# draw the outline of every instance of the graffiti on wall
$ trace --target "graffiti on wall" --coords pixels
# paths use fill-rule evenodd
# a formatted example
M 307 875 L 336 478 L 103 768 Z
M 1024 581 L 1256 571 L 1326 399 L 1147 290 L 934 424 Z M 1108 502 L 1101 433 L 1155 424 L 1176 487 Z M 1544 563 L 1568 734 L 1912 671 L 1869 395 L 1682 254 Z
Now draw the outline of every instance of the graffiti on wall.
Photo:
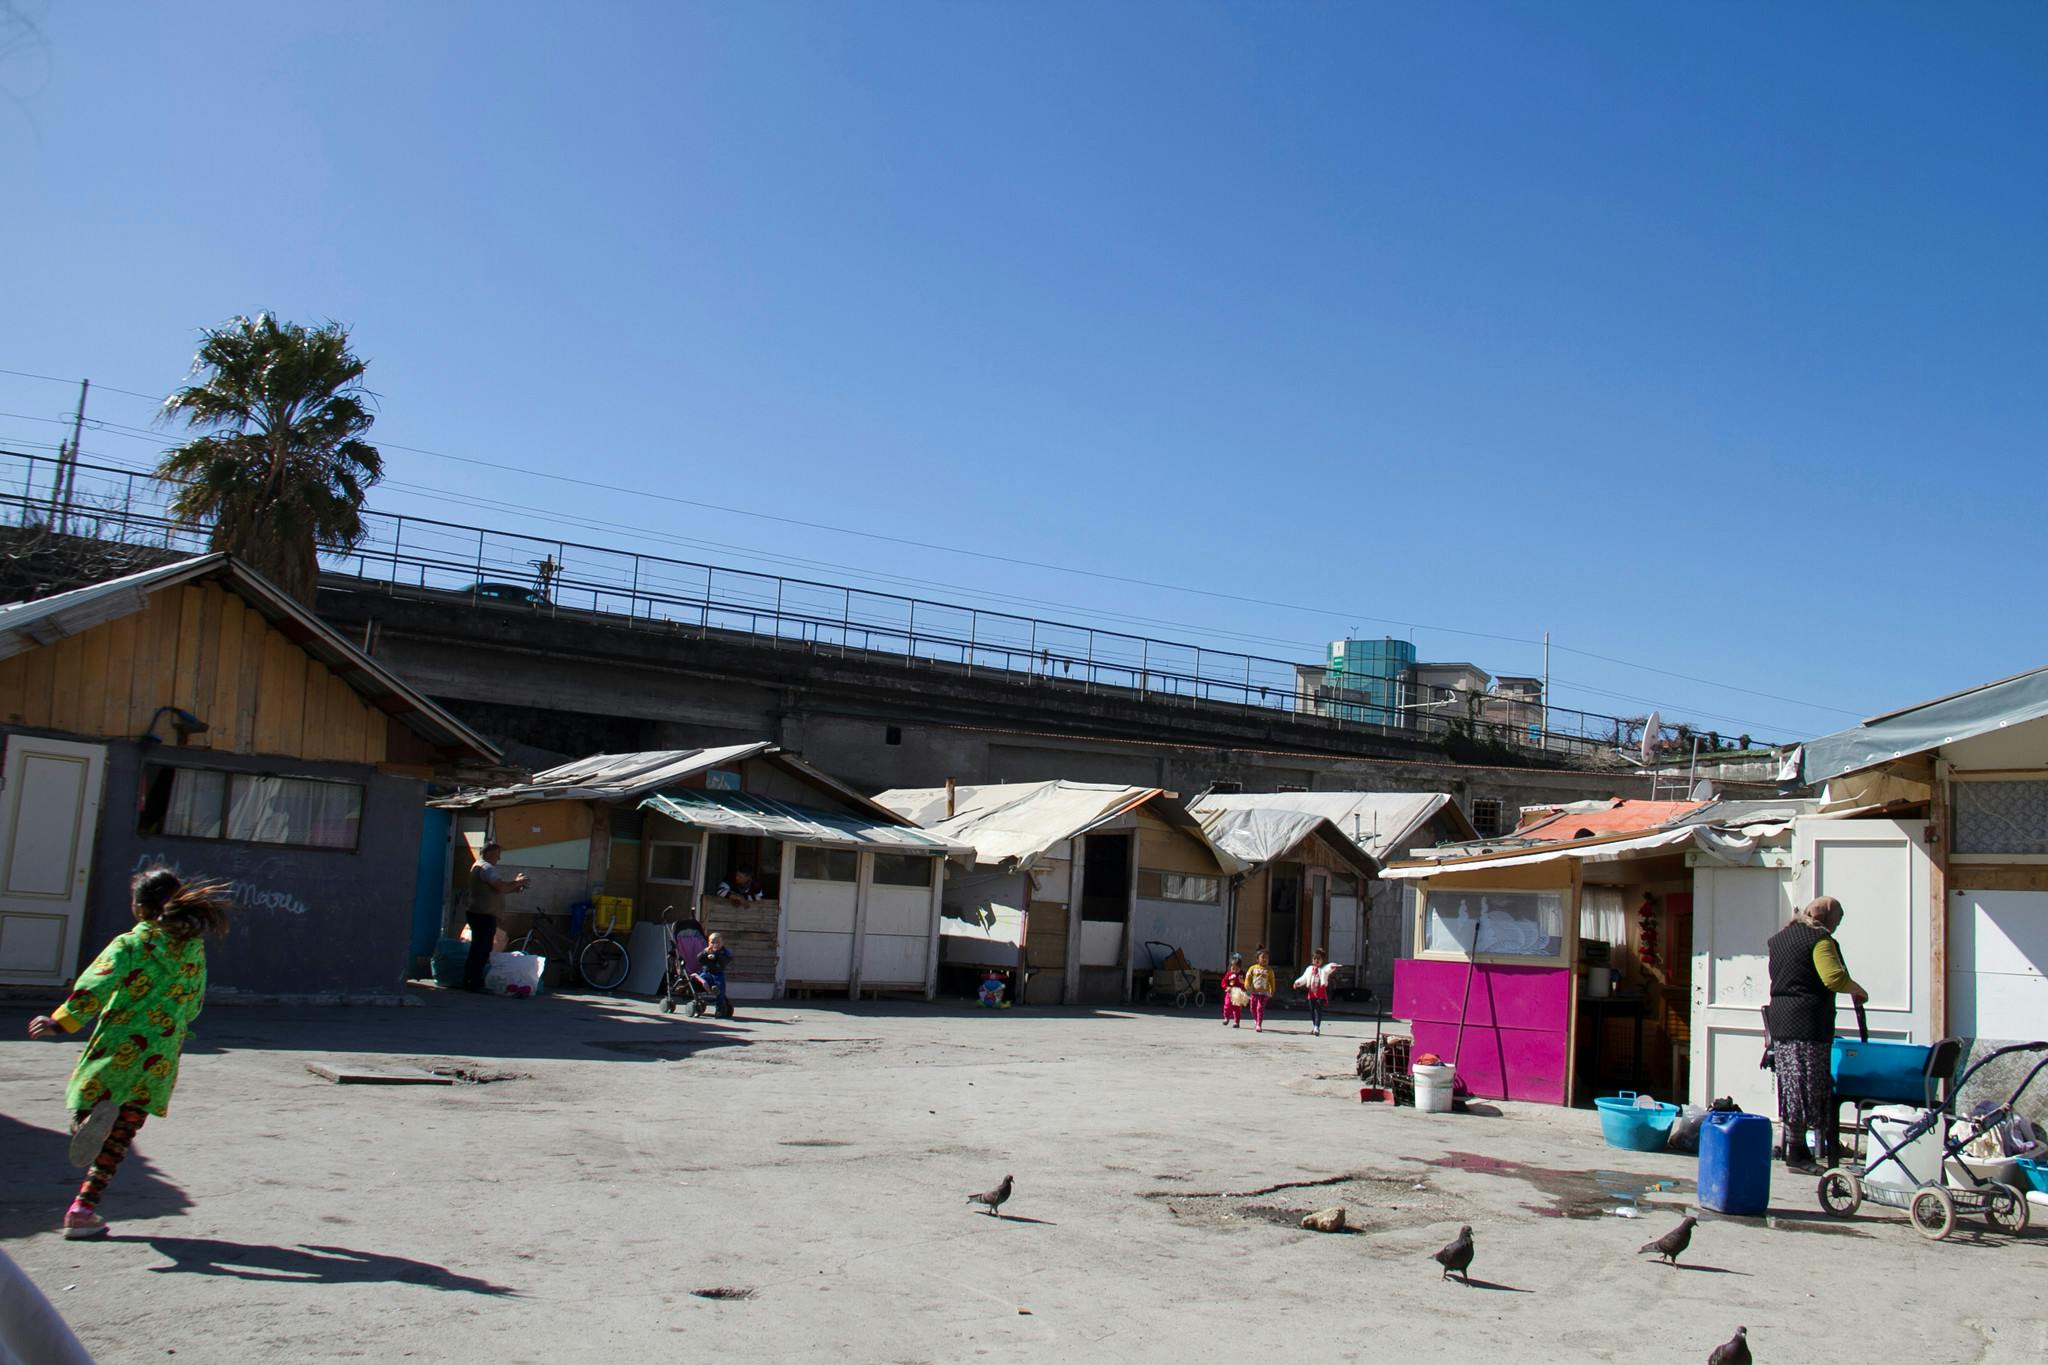
M 301 898 L 287 891 L 264 885 L 274 859 L 262 858 L 256 867 L 245 869 L 238 866 L 206 873 L 188 873 L 178 862 L 146 851 L 137 857 L 130 873 L 138 873 L 153 867 L 167 867 L 182 880 L 217 877 L 228 881 L 236 908 L 245 911 L 277 911 L 297 916 L 308 914 L 308 906 Z M 242 859 L 236 858 L 230 861 L 238 865 Z

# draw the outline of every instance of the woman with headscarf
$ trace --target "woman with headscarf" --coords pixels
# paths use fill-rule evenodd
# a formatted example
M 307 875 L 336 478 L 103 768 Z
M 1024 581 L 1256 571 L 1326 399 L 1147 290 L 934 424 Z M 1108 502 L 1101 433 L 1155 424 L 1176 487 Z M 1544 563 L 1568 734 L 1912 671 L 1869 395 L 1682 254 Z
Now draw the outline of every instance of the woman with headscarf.
M 1836 1111 L 1831 1078 L 1831 1050 L 1835 1031 L 1836 995 L 1846 993 L 1860 1004 L 1869 994 L 1848 975 L 1833 934 L 1845 914 L 1839 901 L 1824 895 L 1808 903 L 1767 945 L 1771 995 L 1766 1017 L 1777 1084 L 1784 1159 L 1789 1168 L 1810 1169 L 1817 1161 L 1832 1165 L 1835 1159 Z M 1807 1131 L 1816 1133 L 1822 1152 L 1808 1151 Z

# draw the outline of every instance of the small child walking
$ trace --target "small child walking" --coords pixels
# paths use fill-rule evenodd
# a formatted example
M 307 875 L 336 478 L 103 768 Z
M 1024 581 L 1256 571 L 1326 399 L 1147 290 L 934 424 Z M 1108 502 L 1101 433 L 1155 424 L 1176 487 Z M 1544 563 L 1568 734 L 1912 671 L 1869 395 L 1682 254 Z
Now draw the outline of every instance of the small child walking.
M 1255 1023 L 1255 1032 L 1262 1032 L 1264 1013 L 1276 987 L 1276 976 L 1271 965 L 1268 951 L 1263 946 L 1257 950 L 1255 961 L 1245 974 L 1245 986 Z
M 1243 954 L 1233 952 L 1230 956 L 1227 969 L 1221 980 L 1221 992 L 1223 1000 L 1223 1024 L 1230 1027 L 1241 1027 L 1244 993 Z
M 207 983 L 205 934 L 224 935 L 231 902 L 220 884 L 185 884 L 170 869 L 156 866 L 137 875 L 130 886 L 135 927 L 114 938 L 80 977 L 69 997 L 50 1015 L 37 1015 L 27 1026 L 31 1039 L 75 1032 L 96 1016 L 93 1031 L 66 1091 L 66 1105 L 73 1111 L 71 1157 L 74 1165 L 89 1167 L 84 1181 L 61 1223 L 66 1240 L 104 1237 L 109 1227 L 96 1208 L 147 1116 L 166 1115 L 188 1029 L 202 1008 Z
M 1327 962 L 1327 953 L 1321 948 L 1312 951 L 1310 964 L 1294 982 L 1296 988 L 1305 989 L 1310 1012 L 1313 1035 L 1319 1036 L 1324 1015 L 1330 999 L 1330 979 L 1341 964 Z

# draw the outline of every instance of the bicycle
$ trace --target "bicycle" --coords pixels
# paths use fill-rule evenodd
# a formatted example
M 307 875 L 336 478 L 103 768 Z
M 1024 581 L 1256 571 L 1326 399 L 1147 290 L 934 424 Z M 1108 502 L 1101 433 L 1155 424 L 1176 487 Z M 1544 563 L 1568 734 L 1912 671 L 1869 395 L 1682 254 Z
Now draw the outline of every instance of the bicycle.
M 608 992 L 615 990 L 625 981 L 630 969 L 630 959 L 626 946 L 611 937 L 614 922 L 608 921 L 593 928 L 587 939 L 576 933 L 566 935 L 547 921 L 548 917 L 536 914 L 527 933 L 513 944 L 514 951 L 544 956 L 555 961 L 574 962 L 578 976 L 593 990 Z M 590 912 L 586 907 L 583 915 L 576 915 L 572 906 L 572 924 L 582 921 Z

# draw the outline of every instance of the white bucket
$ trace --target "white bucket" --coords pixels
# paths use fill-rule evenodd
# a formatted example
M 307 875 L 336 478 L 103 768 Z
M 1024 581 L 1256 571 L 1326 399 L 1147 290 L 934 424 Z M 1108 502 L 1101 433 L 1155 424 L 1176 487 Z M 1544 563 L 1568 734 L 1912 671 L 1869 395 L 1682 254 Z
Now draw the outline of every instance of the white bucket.
M 1417 1111 L 1442 1114 L 1451 1111 L 1453 1098 L 1454 1067 L 1444 1064 L 1416 1064 L 1411 1069 Z

